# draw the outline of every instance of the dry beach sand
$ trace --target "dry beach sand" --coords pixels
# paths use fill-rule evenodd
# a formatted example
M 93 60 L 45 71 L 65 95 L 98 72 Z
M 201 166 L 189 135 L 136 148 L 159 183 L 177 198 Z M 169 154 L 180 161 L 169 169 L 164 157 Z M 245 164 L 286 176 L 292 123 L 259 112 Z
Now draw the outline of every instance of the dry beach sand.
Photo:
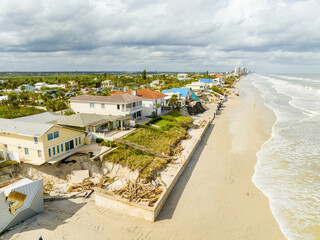
M 45 212 L 34 217 L 16 227 L 2 238 L 7 239 L 37 239 L 41 234 L 45 240 L 70 239 L 84 240 L 93 239 L 99 240 L 114 239 L 205 239 L 230 240 L 240 239 L 253 240 L 262 239 L 274 240 L 285 239 L 279 228 L 278 224 L 272 215 L 267 198 L 254 184 L 251 179 L 257 159 L 256 155 L 264 141 L 268 139 L 275 119 L 271 111 L 267 109 L 253 92 L 240 81 L 240 97 L 231 97 L 220 115 L 215 119 L 202 140 L 192 159 L 172 192 L 155 223 L 117 213 L 106 209 L 95 207 L 93 200 L 85 202 L 81 199 L 57 201 L 45 203 L 46 207 Z

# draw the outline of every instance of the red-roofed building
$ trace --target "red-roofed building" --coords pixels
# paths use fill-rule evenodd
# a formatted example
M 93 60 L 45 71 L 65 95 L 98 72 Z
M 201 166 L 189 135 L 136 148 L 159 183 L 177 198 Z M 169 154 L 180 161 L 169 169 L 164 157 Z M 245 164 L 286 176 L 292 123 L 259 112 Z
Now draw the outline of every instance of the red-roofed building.
M 147 89 L 140 89 L 136 90 L 131 90 L 124 92 L 117 92 L 112 94 L 112 96 L 125 93 L 131 94 L 142 98 L 142 104 L 144 108 L 142 111 L 142 116 L 150 116 L 154 111 L 158 115 L 162 114 L 161 113 L 162 107 L 164 104 L 164 97 L 168 96 L 167 95 L 159 92 Z

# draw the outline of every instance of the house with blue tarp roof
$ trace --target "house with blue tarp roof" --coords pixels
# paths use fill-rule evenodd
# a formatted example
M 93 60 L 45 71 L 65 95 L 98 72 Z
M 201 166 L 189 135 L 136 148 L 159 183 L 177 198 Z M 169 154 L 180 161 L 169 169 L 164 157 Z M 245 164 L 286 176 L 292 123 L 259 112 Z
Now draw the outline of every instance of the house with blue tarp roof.
M 200 82 L 206 83 L 210 83 L 214 80 L 212 79 L 206 79 L 202 78 L 204 79 L 200 79 Z
M 169 105 L 168 104 L 171 98 L 174 94 L 178 96 L 178 99 L 180 103 L 181 101 L 181 106 L 184 106 L 186 100 L 190 100 L 192 97 L 192 91 L 190 88 L 184 87 L 180 87 L 182 88 L 174 88 L 166 90 L 163 90 L 162 93 L 167 95 L 169 96 L 165 97 L 165 105 Z

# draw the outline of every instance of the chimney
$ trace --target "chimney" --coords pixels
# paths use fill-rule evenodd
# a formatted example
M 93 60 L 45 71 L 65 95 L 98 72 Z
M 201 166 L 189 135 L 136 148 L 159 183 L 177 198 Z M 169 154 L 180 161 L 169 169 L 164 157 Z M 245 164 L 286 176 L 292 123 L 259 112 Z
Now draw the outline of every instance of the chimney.
M 132 95 L 137 96 L 137 91 L 136 90 L 132 90 Z

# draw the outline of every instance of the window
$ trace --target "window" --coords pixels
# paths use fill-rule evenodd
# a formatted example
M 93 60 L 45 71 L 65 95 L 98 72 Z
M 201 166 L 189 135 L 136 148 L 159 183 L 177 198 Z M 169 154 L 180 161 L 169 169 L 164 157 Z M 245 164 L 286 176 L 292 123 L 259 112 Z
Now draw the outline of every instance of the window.
M 42 151 L 40 150 L 38 150 L 38 158 L 42 158 Z
M 101 108 L 105 109 L 103 108 L 105 108 L 105 104 L 103 103 L 101 103 Z
M 118 111 L 120 109 L 120 105 L 118 103 L 117 107 Z
M 57 155 L 56 154 L 55 147 L 51 148 L 53 149 L 53 156 Z
M 90 108 L 94 108 L 94 103 L 90 103 Z
M 58 144 L 57 146 L 57 154 L 61 153 L 60 152 L 60 148 Z
M 48 133 L 47 135 L 48 141 L 58 138 L 59 138 L 59 131 L 54 131 L 56 132 Z
M 63 152 L 64 151 L 63 144 L 61 144 L 61 152 Z
M 81 145 L 81 137 L 79 137 L 79 145 Z
M 37 146 L 38 142 L 38 138 L 36 137 L 34 137 L 34 142 Z
M 28 156 L 29 156 L 29 149 L 27 148 L 23 149 L 25 150 L 25 155 Z
M 20 151 L 23 149 L 19 146 L 18 149 Z
M 53 139 L 53 133 L 49 133 L 47 134 L 48 140 L 49 141 Z
M 54 134 L 54 139 L 59 138 L 59 131 L 56 131 L 52 134 Z
M 79 139 L 75 138 L 75 143 L 76 147 L 78 144 L 78 140 Z
M 48 149 L 49 157 L 50 159 L 52 155 L 51 154 L 51 149 Z
M 68 143 L 70 143 L 70 149 L 74 149 L 74 141 L 72 140 Z
M 65 147 L 66 151 L 68 151 L 74 149 L 74 141 L 72 140 L 70 141 L 69 141 L 65 143 Z

